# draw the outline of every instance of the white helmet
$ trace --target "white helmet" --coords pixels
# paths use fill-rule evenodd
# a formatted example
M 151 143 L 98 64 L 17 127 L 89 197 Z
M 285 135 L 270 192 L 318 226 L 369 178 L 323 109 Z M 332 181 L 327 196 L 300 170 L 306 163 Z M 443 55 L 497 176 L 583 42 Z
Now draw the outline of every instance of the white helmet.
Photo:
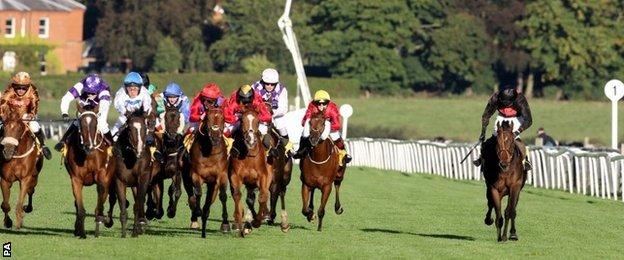
M 272 68 L 266 68 L 262 73 L 262 81 L 266 83 L 278 83 L 279 81 L 279 76 L 278 71 Z

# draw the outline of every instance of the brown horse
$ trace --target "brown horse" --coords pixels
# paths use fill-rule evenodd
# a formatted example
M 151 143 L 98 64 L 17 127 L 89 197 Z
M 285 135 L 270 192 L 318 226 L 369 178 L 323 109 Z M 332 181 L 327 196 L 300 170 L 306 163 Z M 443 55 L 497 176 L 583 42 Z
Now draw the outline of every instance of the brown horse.
M 95 233 L 95 237 L 99 237 L 99 230 L 100 224 L 105 223 L 106 227 L 111 227 L 113 223 L 112 214 L 112 208 L 114 204 L 114 189 L 108 190 L 112 185 L 115 174 L 115 162 L 108 153 L 109 147 L 108 143 L 104 141 L 103 134 L 97 131 L 97 126 L 98 122 L 97 118 L 98 108 L 90 106 L 78 106 L 78 133 L 68 137 L 67 154 L 64 161 L 64 165 L 68 172 L 71 180 L 73 193 L 75 199 L 76 217 L 74 235 L 82 238 L 86 238 L 84 223 L 85 215 L 85 211 L 82 192 L 83 186 L 90 186 L 97 183 L 97 189 L 98 197 L 95 212 L 96 224 Z M 107 218 L 104 217 L 103 208 L 108 195 L 111 190 L 111 207 Z
M 179 110 L 179 106 L 172 106 L 166 105 L 165 108 L 164 122 L 165 128 L 161 138 L 157 138 L 158 143 L 164 155 L 164 161 L 161 167 L 159 167 L 159 171 L 154 172 L 148 193 L 146 217 L 150 220 L 154 218 L 161 219 L 164 213 L 163 206 L 163 201 L 164 179 L 172 178 L 172 184 L 168 187 L 169 203 L 167 211 L 167 216 L 171 218 L 175 217 L 178 202 L 181 195 L 181 175 L 182 163 L 181 158 L 183 146 L 182 143 L 183 135 L 176 133 L 181 124 L 180 123 L 181 115 Z
M 205 115 L 196 132 L 194 141 L 190 148 L 190 158 L 189 167 L 184 167 L 189 171 L 184 173 L 185 179 L 185 186 L 190 199 L 188 199 L 192 214 L 191 222 L 195 223 L 191 226 L 196 226 L 197 217 L 201 216 L 202 222 L 202 237 L 206 238 L 206 228 L 211 206 L 215 201 L 218 193 L 222 206 L 222 222 L 220 230 L 223 232 L 229 232 L 230 228 L 226 204 L 227 197 L 228 169 L 228 160 L 227 147 L 223 136 L 224 126 L 224 118 L 222 108 L 208 108 Z M 202 189 L 202 184 L 207 184 L 206 196 L 203 208 L 200 210 Z
M 3 201 L 1 207 L 4 214 L 4 227 L 11 228 L 13 224 L 9 216 L 10 208 L 10 189 L 14 181 L 19 181 L 20 185 L 20 191 L 16 206 L 16 229 L 21 229 L 23 222 L 24 212 L 29 213 L 33 210 L 32 205 L 32 199 L 38 179 L 38 175 L 42 167 L 42 155 L 37 147 L 34 134 L 29 129 L 25 122 L 22 121 L 21 117 L 12 111 L 8 111 L 2 118 L 4 124 L 3 131 L 3 137 L 0 143 L 2 145 L 3 161 L 1 162 L 0 183 L 3 196 Z M 26 195 L 28 195 L 28 205 L 24 207 L 23 203 Z
M 495 209 L 497 234 L 498 241 L 507 241 L 507 227 L 511 220 L 510 240 L 518 240 L 515 227 L 516 209 L 520 193 L 527 179 L 527 174 L 523 169 L 521 152 L 515 142 L 515 136 L 513 133 L 513 123 L 504 122 L 501 124 L 497 124 L 497 137 L 492 137 L 484 144 L 485 148 L 483 157 L 485 162 L 482 169 L 486 184 L 486 193 L 488 208 L 484 221 L 486 225 L 491 225 L 494 221 L 491 217 L 491 212 L 493 208 Z M 503 226 L 503 218 L 501 214 L 502 197 L 509 195 L 505 214 L 504 229 L 500 230 Z
M 231 192 L 235 203 L 234 214 L 237 228 L 243 237 L 250 232 L 249 223 L 245 223 L 245 227 L 243 229 L 243 206 L 241 203 L 241 189 L 244 184 L 247 189 L 247 193 L 253 193 L 257 187 L 259 190 L 259 210 L 258 214 L 254 214 L 251 226 L 258 228 L 261 224 L 268 212 L 267 202 L 270 194 L 269 189 L 273 176 L 273 171 L 272 166 L 267 163 L 267 152 L 265 148 L 262 144 L 260 133 L 258 129 L 259 125 L 258 113 L 250 108 L 244 108 L 241 117 L 241 127 L 234 135 L 235 139 L 232 153 L 230 156 L 230 164 L 229 175 Z M 248 208 L 254 213 L 253 204 Z
M 325 214 L 325 206 L 331 192 L 333 183 L 336 189 L 336 193 L 335 210 L 336 214 L 342 214 L 343 210 L 339 198 L 339 189 L 344 176 L 345 167 L 340 167 L 338 161 L 339 157 L 337 148 L 329 137 L 322 140 L 322 136 L 325 124 L 325 118 L 323 112 L 319 112 L 312 115 L 310 119 L 310 135 L 309 139 L 312 147 L 305 157 L 301 159 L 300 163 L 302 187 L 302 203 L 303 201 L 302 213 L 310 222 L 315 218 L 314 214 L 313 199 L 314 190 L 318 188 L 322 191 L 321 204 L 318 210 L 318 215 L 319 219 L 317 231 L 322 231 L 322 221 Z
M 152 169 L 153 165 L 148 147 L 145 143 L 147 132 L 147 117 L 140 108 L 137 112 L 126 114 L 127 120 L 125 128 L 120 133 L 117 144 L 121 154 L 116 154 L 116 182 L 117 194 L 121 212 L 120 217 L 122 228 L 122 237 L 126 236 L 127 219 L 126 198 L 126 187 L 131 187 L 134 195 L 134 223 L 132 236 L 135 237 L 142 233 L 147 223 L 144 209 L 147 190 L 151 180 Z

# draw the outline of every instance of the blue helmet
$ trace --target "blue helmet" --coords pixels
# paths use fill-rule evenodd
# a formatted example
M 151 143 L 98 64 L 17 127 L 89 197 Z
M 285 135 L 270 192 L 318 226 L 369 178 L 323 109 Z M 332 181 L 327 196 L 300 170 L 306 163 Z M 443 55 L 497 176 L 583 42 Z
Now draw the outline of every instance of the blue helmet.
M 128 86 L 133 84 L 139 86 L 139 87 L 143 85 L 143 81 L 139 73 L 135 72 L 131 72 L 127 74 L 124 80 L 124 85 Z
M 172 82 L 168 84 L 163 94 L 166 97 L 174 96 L 179 97 L 183 95 L 183 92 L 180 86 L 177 84 L 173 82 Z

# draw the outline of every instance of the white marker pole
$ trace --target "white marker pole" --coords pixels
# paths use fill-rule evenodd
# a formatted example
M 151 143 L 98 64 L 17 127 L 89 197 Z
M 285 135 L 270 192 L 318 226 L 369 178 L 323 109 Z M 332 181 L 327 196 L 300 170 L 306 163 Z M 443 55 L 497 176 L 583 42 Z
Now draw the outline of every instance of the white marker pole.
M 613 149 L 618 149 L 618 102 L 624 95 L 624 84 L 621 80 L 613 79 L 605 84 L 604 91 L 606 96 L 611 100 L 612 104 L 612 140 L 611 144 Z
M 353 107 L 348 104 L 343 104 L 345 105 L 341 105 L 339 111 L 342 117 L 343 117 L 342 128 L 342 137 L 345 141 L 347 137 L 347 133 L 348 119 L 353 113 Z

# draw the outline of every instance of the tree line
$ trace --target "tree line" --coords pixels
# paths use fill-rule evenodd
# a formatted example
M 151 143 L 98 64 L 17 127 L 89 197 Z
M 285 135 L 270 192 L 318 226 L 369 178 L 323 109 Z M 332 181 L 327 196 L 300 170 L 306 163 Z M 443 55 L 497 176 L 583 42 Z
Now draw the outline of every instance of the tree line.
M 379 1 L 358 0 L 294 0 L 291 17 L 299 42 L 307 73 L 314 76 L 357 78 L 363 88 L 373 93 L 392 94 L 419 91 L 462 93 L 489 93 L 502 85 L 514 85 L 530 96 L 541 96 L 551 92 L 559 98 L 597 98 L 601 96 L 604 83 L 611 78 L 616 78 L 624 72 L 624 26 L 622 22 L 624 0 L 585 1 L 579 0 L 396 0 Z M 293 72 L 292 59 L 284 44 L 276 22 L 283 12 L 284 0 L 114 0 L 82 0 L 88 6 L 85 19 L 85 36 L 95 36 L 100 58 L 111 63 L 130 60 L 136 69 L 155 71 L 205 71 L 258 73 L 265 66 L 276 66 L 280 71 Z M 217 3 L 226 11 L 222 16 L 212 11 Z

